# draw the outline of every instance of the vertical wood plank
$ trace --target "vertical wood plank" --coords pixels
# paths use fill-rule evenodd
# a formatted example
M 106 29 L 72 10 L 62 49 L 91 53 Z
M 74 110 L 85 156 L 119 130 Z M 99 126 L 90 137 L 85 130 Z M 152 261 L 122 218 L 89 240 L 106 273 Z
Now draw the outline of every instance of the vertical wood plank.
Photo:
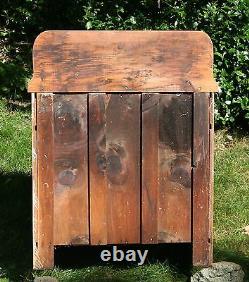
M 111 95 L 106 111 L 106 136 L 107 148 L 106 152 L 107 172 L 108 196 L 108 241 L 112 243 L 140 243 L 140 98 L 141 94 L 119 94 L 117 95 Z
M 110 243 L 114 244 L 121 243 L 140 243 L 140 94 L 114 94 L 106 95 L 102 99 L 103 94 L 97 94 L 90 97 L 89 104 L 90 110 L 89 114 L 90 128 L 89 143 L 90 165 L 91 225 L 90 229 L 92 233 L 91 244 L 97 243 L 99 244 Z
M 105 133 L 106 125 L 106 109 L 105 104 L 108 100 L 108 96 L 104 94 L 89 94 L 89 169 L 90 191 L 90 219 L 91 245 L 108 244 L 107 231 L 108 204 L 107 193 L 106 168 L 106 131 Z
M 55 175 L 54 182 L 54 245 L 69 245 L 88 244 L 89 242 L 88 184 L 88 173 L 87 116 L 87 94 L 78 95 L 70 94 L 56 94 L 54 98 L 54 171 Z
M 191 159 L 192 137 L 192 96 L 189 94 L 143 94 L 142 137 L 143 148 L 142 177 L 142 196 L 143 200 L 142 209 L 142 225 L 144 234 L 142 235 L 143 243 L 150 243 L 187 242 L 191 242 L 191 186 L 192 182 L 191 175 Z
M 209 232 L 209 240 L 210 244 L 209 251 L 209 263 L 210 265 L 213 261 L 213 214 L 214 198 L 213 200 L 214 194 L 214 93 L 210 93 L 210 101 L 209 106 L 210 104 L 209 111 L 209 119 L 210 123 L 209 138 L 210 150 L 209 154 L 210 160 L 210 181 L 209 185 L 210 193 L 209 198 L 210 196 L 209 207 L 209 219 L 210 223 Z
M 158 116 L 159 102 L 160 94 L 142 94 L 142 243 L 146 244 L 158 242 L 158 200 L 159 196 L 158 191 L 158 177 L 159 175 L 158 158 L 159 130 L 159 123 Z
M 49 93 L 45 94 L 39 93 L 37 95 L 37 151 L 38 173 L 37 202 L 38 209 L 37 232 L 37 242 L 34 265 L 34 268 L 39 269 L 48 268 L 52 268 L 54 264 L 54 254 L 53 231 L 53 154 L 53 94 Z
M 37 247 L 38 245 L 38 200 L 37 179 L 37 135 L 36 137 L 37 131 L 37 119 L 36 114 L 37 108 L 36 93 L 32 93 L 31 99 L 32 107 L 32 191 L 33 213 L 33 267 L 36 268 L 38 267 L 36 259 L 38 251 Z
M 158 217 L 159 225 L 158 242 L 191 242 L 191 161 L 192 139 L 192 97 L 188 94 L 169 94 L 167 95 L 161 95 L 159 110 L 159 167 L 160 171 L 159 180 L 159 210 Z
M 193 166 L 194 164 L 193 173 L 193 265 L 209 265 L 212 261 L 212 242 L 211 233 L 212 219 L 211 210 L 212 200 L 210 182 L 210 160 L 210 149 L 212 150 L 210 142 L 210 123 L 209 100 L 209 93 L 194 93 L 194 121 L 193 128 L 194 126 L 193 145 Z

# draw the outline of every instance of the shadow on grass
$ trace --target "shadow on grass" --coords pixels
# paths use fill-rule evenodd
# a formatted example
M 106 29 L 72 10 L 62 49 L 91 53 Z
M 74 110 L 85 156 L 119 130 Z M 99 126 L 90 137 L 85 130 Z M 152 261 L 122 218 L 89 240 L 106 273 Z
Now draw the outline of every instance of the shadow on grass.
M 31 176 L 23 174 L 0 174 L 0 267 L 5 275 L 3 275 L 13 281 L 25 281 L 27 277 L 31 278 L 32 264 L 32 188 Z M 148 249 L 149 253 L 147 262 L 151 263 L 167 261 L 176 271 L 189 277 L 192 269 L 191 264 L 191 244 L 160 244 L 158 245 L 138 245 L 118 246 L 118 249 L 126 250 L 131 249 Z M 76 269 L 88 266 L 107 265 L 100 260 L 100 250 L 107 249 L 111 250 L 113 246 L 109 246 L 83 247 L 57 247 L 55 253 L 55 261 L 56 265 L 63 269 L 68 268 Z M 226 260 L 234 262 L 241 265 L 246 274 L 246 278 L 249 282 L 249 258 L 235 250 L 226 250 L 215 248 L 215 255 L 216 261 Z M 134 267 L 138 264 L 124 263 L 117 262 L 112 265 L 118 268 Z
M 24 281 L 31 278 L 32 266 L 32 183 L 31 176 L 23 174 L 0 174 L 0 265 L 5 278 L 6 277 L 12 281 Z M 125 250 L 134 249 L 149 249 L 148 261 L 151 263 L 159 261 L 165 263 L 165 259 L 179 271 L 187 275 L 191 270 L 191 246 L 188 244 L 162 244 L 151 246 L 145 245 L 141 246 L 137 245 L 120 246 L 117 248 Z M 68 268 L 80 268 L 88 266 L 107 265 L 100 258 L 100 252 L 104 249 L 111 249 L 111 246 L 92 247 L 87 246 L 83 247 L 57 247 L 55 253 L 55 261 L 56 265 L 63 269 Z M 122 268 L 136 266 L 138 264 L 124 263 L 113 263 L 116 268 Z
M 214 251 L 215 262 L 216 261 L 226 261 L 233 262 L 240 265 L 245 273 L 245 276 L 244 281 L 249 281 L 249 257 L 242 253 L 236 250 L 231 250 L 215 248 Z
M 29 100 L 25 101 L 10 100 L 6 100 L 6 108 L 10 111 L 21 111 L 26 113 L 30 113 L 31 111 L 31 101 L 30 103 L 31 96 L 28 96 Z
M 0 266 L 6 277 L 12 281 L 18 281 L 25 280 L 25 278 L 32 265 L 32 192 L 31 194 L 32 187 L 31 176 L 23 174 L 3 174 L 0 171 L 0 246 Z

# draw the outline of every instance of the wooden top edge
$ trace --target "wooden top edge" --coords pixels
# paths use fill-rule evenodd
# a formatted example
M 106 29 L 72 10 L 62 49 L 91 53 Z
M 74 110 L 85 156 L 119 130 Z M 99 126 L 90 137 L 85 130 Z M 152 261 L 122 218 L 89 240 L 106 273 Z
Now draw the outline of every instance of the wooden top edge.
M 33 49 L 33 63 L 34 73 L 28 87 L 28 92 L 51 92 L 55 93 L 72 92 L 159 92 L 218 92 L 218 87 L 213 77 L 213 47 L 210 37 L 202 31 L 124 31 L 106 31 L 52 30 L 43 32 L 36 38 Z
M 47 37 L 47 35 L 54 34 L 59 34 L 57 35 L 66 34 L 76 34 L 80 35 L 85 33 L 86 34 L 93 34 L 91 35 L 97 34 L 95 35 L 102 34 L 119 34 L 120 36 L 120 33 L 127 34 L 161 34 L 159 33 L 167 35 L 173 34 L 177 34 L 179 36 L 182 34 L 189 34 L 194 35 L 194 36 L 198 34 L 200 35 L 212 44 L 212 40 L 211 39 L 207 33 L 203 31 L 182 30 L 48 30 L 41 32 L 36 38 L 34 44 L 34 48 L 37 43 L 38 43 L 40 39 L 43 39 Z

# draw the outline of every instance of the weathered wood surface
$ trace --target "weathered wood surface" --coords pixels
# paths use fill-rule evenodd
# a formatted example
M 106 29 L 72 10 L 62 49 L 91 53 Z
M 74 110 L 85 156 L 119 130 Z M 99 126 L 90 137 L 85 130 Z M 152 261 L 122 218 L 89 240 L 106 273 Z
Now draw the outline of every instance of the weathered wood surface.
M 37 161 L 38 169 L 37 192 L 37 199 L 35 199 L 38 209 L 38 213 L 36 225 L 34 232 L 36 236 L 37 241 L 35 242 L 36 246 L 34 256 L 34 268 L 40 269 L 53 267 L 54 261 L 54 252 L 53 229 L 53 222 L 54 224 L 53 215 L 54 192 L 53 177 L 54 173 L 53 168 L 53 94 L 45 94 L 37 93 Z
M 89 95 L 89 121 L 90 131 L 89 135 L 90 175 L 90 208 L 91 218 L 90 222 L 91 238 L 91 244 L 122 243 L 140 243 L 140 95 L 127 94 L 123 95 L 122 94 L 110 95 L 96 94 L 94 95 Z
M 152 94 L 146 96 L 143 100 L 142 128 L 143 134 L 143 158 L 142 169 L 143 173 L 142 192 L 142 227 L 143 233 L 142 237 L 143 243 L 164 242 L 191 242 L 191 159 L 192 137 L 192 94 L 179 95 L 167 94 Z M 151 223 L 150 219 L 154 220 Z
M 87 109 L 87 95 L 70 95 L 60 94 L 54 96 L 53 106 L 54 118 L 54 166 L 53 170 L 54 174 L 54 245 L 68 245 L 89 244 L 89 223 L 88 219 L 89 215 L 88 196 L 88 164 Z
M 108 96 L 104 94 L 93 94 L 89 96 L 89 179 L 90 189 L 89 193 L 90 201 L 90 227 L 91 239 L 90 243 L 93 245 L 104 244 L 108 244 L 108 236 L 107 231 L 108 227 L 107 223 L 108 213 L 108 205 L 111 204 L 108 200 L 108 189 L 106 175 L 106 104 L 108 101 Z
M 37 93 L 37 103 L 34 94 L 32 98 L 33 122 L 33 162 L 34 260 L 34 269 L 49 268 L 53 266 L 54 245 L 145 243 L 193 242 L 193 264 L 198 265 L 209 265 L 212 261 L 212 232 L 213 146 L 213 97 L 209 93 L 179 94 L 144 93 L 140 94 L 113 94 L 97 93 L 88 95 Z M 191 209 L 191 192 L 192 196 L 193 211 Z M 89 156 L 89 175 L 88 172 L 88 154 Z M 191 229 L 191 213 L 193 217 Z
M 154 243 L 158 243 L 158 211 L 159 187 L 159 183 L 158 179 L 159 175 L 159 169 L 158 162 L 159 156 L 158 152 L 159 136 L 159 95 L 147 94 L 143 94 L 142 97 L 142 184 L 142 227 L 142 243 L 146 243 L 149 244 Z
M 209 264 L 213 263 L 213 218 L 214 198 L 214 145 L 215 147 L 214 140 L 214 97 L 215 93 L 210 93 L 210 101 L 209 106 L 210 104 L 209 111 L 209 120 L 210 124 L 209 128 L 209 151 L 210 165 L 210 169 L 209 174 L 210 172 L 209 187 L 209 212 L 208 210 L 209 216 L 209 245 L 208 260 Z
M 33 267 L 36 268 L 40 265 L 37 264 L 36 258 L 38 253 L 38 231 L 39 233 L 38 226 L 38 202 L 37 171 L 37 115 L 36 117 L 37 113 L 36 114 L 37 108 L 37 101 L 36 94 L 32 92 L 31 104 L 32 102 L 32 191 L 33 213 L 33 263 Z
M 213 150 L 211 141 L 212 135 L 210 137 L 210 123 L 212 124 L 210 117 L 210 108 L 209 93 L 194 93 L 193 132 L 193 207 L 193 265 L 209 265 L 212 261 L 212 212 L 211 208 L 212 204 L 212 179 L 213 179 L 211 170 L 213 166 L 212 162 L 212 158 L 210 158 L 210 154 Z
M 209 265 L 212 261 L 213 150 L 213 96 L 209 94 L 218 90 L 217 85 L 213 78 L 213 53 L 211 39 L 203 32 L 177 31 L 47 31 L 39 35 L 35 42 L 33 51 L 34 73 L 28 89 L 32 93 L 33 205 L 34 269 L 51 268 L 54 263 L 54 246 L 61 245 L 144 243 L 192 242 L 193 247 L 193 265 Z
M 213 62 L 213 51 L 211 39 L 204 32 L 194 31 L 47 31 L 40 34 L 34 43 L 33 54 L 34 74 L 28 88 L 28 92 L 119 92 L 123 91 L 154 92 L 180 92 L 184 91 L 193 92 L 213 92 L 218 90 L 217 85 L 214 80 L 212 68 Z
M 108 233 L 111 243 L 140 243 L 140 154 L 140 95 L 136 95 L 128 94 L 124 95 L 112 95 L 109 101 L 109 104 L 106 110 L 106 138 L 108 147 L 106 154 L 107 168 L 108 196 L 112 206 L 109 210 Z
M 191 236 L 191 160 L 192 138 L 192 98 L 190 94 L 182 95 L 184 94 L 172 95 L 162 95 L 160 100 L 159 117 L 159 165 L 160 169 L 159 180 L 159 212 L 158 216 L 159 242 L 191 242 Z

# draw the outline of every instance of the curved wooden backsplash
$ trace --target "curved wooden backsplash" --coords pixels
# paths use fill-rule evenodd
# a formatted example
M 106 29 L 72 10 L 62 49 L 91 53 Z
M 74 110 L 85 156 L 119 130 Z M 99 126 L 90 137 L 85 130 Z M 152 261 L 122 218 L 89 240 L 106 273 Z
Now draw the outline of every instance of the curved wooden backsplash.
M 211 40 L 204 32 L 194 31 L 45 31 L 39 35 L 35 41 L 33 51 L 33 60 L 34 70 L 33 77 L 28 87 L 29 92 L 123 92 L 216 92 L 218 88 L 213 76 L 213 49 Z

